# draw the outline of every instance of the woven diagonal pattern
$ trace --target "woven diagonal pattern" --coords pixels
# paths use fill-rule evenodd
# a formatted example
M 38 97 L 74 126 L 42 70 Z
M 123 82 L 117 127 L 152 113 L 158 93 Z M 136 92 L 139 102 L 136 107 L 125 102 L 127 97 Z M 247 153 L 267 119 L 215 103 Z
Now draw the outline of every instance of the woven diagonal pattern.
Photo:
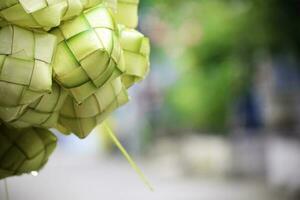
M 58 45 L 53 66 L 55 80 L 68 90 L 78 103 L 80 103 L 94 93 L 99 88 L 110 81 L 121 75 L 124 70 L 122 58 L 122 50 L 116 33 L 117 29 L 109 11 L 102 5 L 88 10 L 73 20 L 64 23 L 52 31 L 50 31 L 58 37 Z
M 60 110 L 67 96 L 67 95 L 66 91 L 65 91 L 55 83 L 53 83 L 52 89 L 52 93 L 43 96 L 33 103 L 31 104 L 27 107 L 25 112 L 17 119 L 10 122 L 8 123 L 11 125 L 17 128 L 25 128 L 33 126 L 36 127 L 51 128 L 56 126 L 57 124 L 58 119 Z
M 52 69 L 50 64 L 52 61 L 52 57 L 56 42 L 56 37 L 50 34 L 33 32 L 14 26 L 6 26 L 0 30 L 0 108 L 0 118 L 5 121 L 15 119 L 26 106 L 36 100 L 44 94 L 51 92 L 52 78 Z
M 84 101 L 82 104 L 77 104 L 72 98 L 68 97 L 61 111 L 61 115 L 59 119 L 59 123 L 64 127 L 77 135 L 78 137 L 83 138 L 87 136 L 95 127 L 95 126 L 99 124 L 113 111 L 124 104 L 128 102 L 128 97 L 127 92 L 124 87 L 119 77 L 108 84 L 101 88 L 97 90 L 97 92 Z
M 136 28 L 138 24 L 138 8 L 139 0 L 117 0 L 117 11 L 114 15 L 115 19 L 118 24 L 122 24 L 130 28 Z
M 149 61 L 150 47 L 149 39 L 142 34 L 135 30 L 122 27 L 120 30 L 120 38 L 121 44 L 124 54 L 124 59 L 126 71 L 124 75 L 122 76 L 122 80 L 124 84 L 127 88 L 131 86 L 135 83 L 140 81 L 145 78 L 149 71 L 149 67 L 150 65 Z
M 0 0 L 0 16 L 10 23 L 18 25 L 23 27 L 34 28 L 40 28 L 49 29 L 58 26 L 62 21 L 67 20 L 79 15 L 86 9 L 94 6 L 104 1 L 102 0 L 29 0 Z
M 33 128 L 20 130 L 14 129 L 9 128 L 1 124 L 0 129 L 0 179 L 14 175 L 20 175 L 24 173 L 29 173 L 32 171 L 37 171 L 42 168 L 47 161 L 50 155 L 56 147 L 57 138 L 49 131 L 45 129 Z

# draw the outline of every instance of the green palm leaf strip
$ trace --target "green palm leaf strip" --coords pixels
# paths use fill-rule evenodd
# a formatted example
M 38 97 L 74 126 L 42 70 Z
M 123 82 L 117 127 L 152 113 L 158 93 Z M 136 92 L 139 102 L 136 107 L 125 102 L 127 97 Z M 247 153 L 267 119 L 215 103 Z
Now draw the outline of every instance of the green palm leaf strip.
M 138 10 L 139 0 L 117 0 L 117 12 L 114 13 L 114 15 L 118 24 L 122 24 L 130 28 L 136 28 L 138 24 Z
M 126 71 L 122 78 L 124 85 L 128 88 L 133 85 L 133 84 L 142 80 L 145 78 L 149 71 L 150 61 L 149 63 L 150 47 L 149 39 L 139 32 L 133 29 L 130 29 L 123 26 L 119 26 L 120 28 L 120 40 L 121 44 L 124 54 L 124 59 L 125 67 Z
M 5 189 L 6 200 L 10 200 L 10 197 L 9 192 L 7 179 L 4 179 Z
M 103 131 L 110 137 L 114 143 L 118 148 L 120 151 L 124 156 L 132 167 L 136 172 L 147 187 L 152 191 L 154 191 L 153 187 L 152 186 L 146 177 L 143 173 L 142 171 L 133 160 L 132 158 L 120 142 L 109 126 L 105 121 L 102 125 L 106 131 Z

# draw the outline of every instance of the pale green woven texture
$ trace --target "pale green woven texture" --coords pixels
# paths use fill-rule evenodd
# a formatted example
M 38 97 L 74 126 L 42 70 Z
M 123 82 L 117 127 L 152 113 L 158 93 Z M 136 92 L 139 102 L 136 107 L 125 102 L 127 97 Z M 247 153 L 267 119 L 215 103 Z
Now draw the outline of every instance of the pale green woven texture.
M 15 127 L 18 128 L 24 128 L 33 126 L 38 127 L 49 128 L 56 127 L 59 115 L 59 113 L 65 100 L 67 96 L 67 92 L 57 84 L 53 82 L 52 91 L 52 92 L 41 97 L 27 107 L 22 115 L 17 119 L 9 122 L 10 125 Z
M 61 113 L 59 120 L 60 125 L 64 127 L 77 135 L 78 137 L 83 138 L 87 136 L 95 127 L 97 125 L 107 118 L 110 113 L 119 107 L 128 102 L 128 94 L 121 81 L 119 77 L 98 90 L 81 104 L 77 104 L 72 97 L 68 97 L 65 102 L 62 108 Z
M 3 18 L 9 23 L 15 24 L 23 27 L 32 28 L 40 28 L 49 29 L 58 26 L 62 21 L 70 19 L 81 14 L 85 9 L 90 8 L 102 2 L 102 0 L 0 0 L 0 16 Z
M 29 173 L 32 171 L 37 171 L 41 169 L 47 162 L 48 158 L 56 147 L 57 138 L 49 131 L 45 129 L 36 128 L 32 128 L 20 130 L 6 127 L 8 126 L 0 125 L 0 179 L 16 175 L 20 175 L 24 173 Z
M 122 77 L 122 81 L 127 88 L 131 86 L 135 83 L 140 81 L 144 79 L 148 73 L 150 64 L 149 61 L 150 48 L 149 39 L 139 32 L 133 29 L 129 29 L 122 26 L 120 28 L 120 38 L 121 44 L 124 54 L 124 60 L 126 72 Z
M 117 11 L 114 15 L 116 20 L 118 24 L 122 24 L 130 28 L 136 28 L 138 24 L 138 8 L 139 0 L 117 0 Z
M 79 104 L 91 95 L 96 92 L 96 90 L 105 84 L 121 75 L 123 73 L 124 69 L 122 57 L 122 51 L 117 34 L 117 28 L 109 11 L 102 4 L 100 6 L 87 10 L 81 15 L 74 19 L 64 23 L 52 31 L 50 31 L 58 37 L 58 44 L 56 54 L 53 65 L 54 75 L 54 79 L 69 91 L 69 92 Z
M 9 121 L 17 118 L 22 112 L 27 105 L 32 103 L 45 94 L 51 92 L 52 80 L 52 69 L 50 64 L 52 61 L 52 57 L 56 42 L 56 37 L 50 34 L 33 32 L 14 26 L 6 26 L 0 30 L 0 108 L 0 118 L 5 121 Z

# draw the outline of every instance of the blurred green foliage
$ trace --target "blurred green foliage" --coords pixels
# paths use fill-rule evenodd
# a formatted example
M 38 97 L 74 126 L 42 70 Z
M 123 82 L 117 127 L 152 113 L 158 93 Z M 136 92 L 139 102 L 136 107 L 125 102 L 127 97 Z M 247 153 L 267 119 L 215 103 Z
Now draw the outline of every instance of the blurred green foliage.
M 300 48 L 300 1 L 294 0 L 193 0 L 178 1 L 170 0 L 142 0 L 142 6 L 148 9 L 155 9 L 159 16 L 160 20 L 165 22 L 169 28 L 167 37 L 170 42 L 166 42 L 164 47 L 167 51 L 177 49 L 183 52 L 180 56 L 176 55 L 181 68 L 185 69 L 170 91 L 166 105 L 170 110 L 169 117 L 179 123 L 173 125 L 216 131 L 226 129 L 230 109 L 238 97 L 248 90 L 251 85 L 251 78 L 256 66 L 257 59 L 263 55 L 274 56 L 287 53 L 299 56 Z M 197 33 L 200 37 L 198 42 L 191 39 L 194 27 L 200 27 Z M 187 22 L 194 24 L 186 26 Z M 192 45 L 187 41 L 193 41 Z M 183 29 L 184 33 L 179 32 Z
M 232 63 L 227 62 L 203 72 L 188 72 L 179 79 L 175 87 L 172 88 L 168 97 L 168 104 L 171 109 L 171 114 L 169 117 L 176 121 L 175 126 L 197 128 L 201 128 L 201 130 L 217 132 L 226 128 L 226 119 L 228 115 L 231 102 L 233 101 L 235 97 L 239 75 L 239 69 L 235 67 Z M 235 77 L 232 75 L 238 75 Z
M 300 51 L 300 28 L 299 24 L 300 18 L 300 1 L 296 0 L 210 0 L 187 0 L 183 1 L 165 0 L 141 0 L 142 10 L 156 9 L 160 15 L 161 20 L 167 20 L 168 23 L 180 25 L 190 18 L 196 19 L 201 25 L 205 34 L 205 39 L 215 39 L 222 38 L 232 44 L 227 46 L 231 49 L 242 50 L 246 53 L 250 51 L 257 50 L 257 48 L 265 48 L 272 51 L 272 53 L 280 53 L 283 51 L 291 51 L 298 54 Z

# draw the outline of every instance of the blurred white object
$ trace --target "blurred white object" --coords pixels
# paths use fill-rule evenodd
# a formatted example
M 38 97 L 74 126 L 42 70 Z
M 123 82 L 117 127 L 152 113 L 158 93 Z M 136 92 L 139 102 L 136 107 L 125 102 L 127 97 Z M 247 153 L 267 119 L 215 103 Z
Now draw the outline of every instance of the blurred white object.
M 203 177 L 225 177 L 231 168 L 231 146 L 229 141 L 222 137 L 212 135 L 194 134 L 187 134 L 182 134 L 182 137 L 166 138 L 160 138 L 152 149 L 151 156 L 157 163 L 157 169 L 164 172 L 164 177 L 181 176 L 187 175 L 194 177 L 200 176 Z
M 223 176 L 227 174 L 231 167 L 231 147 L 229 142 L 225 138 L 212 135 L 192 135 L 190 136 L 186 136 L 185 140 L 181 141 L 181 157 L 183 166 L 185 166 L 187 172 L 196 175 L 221 176 Z
M 258 136 L 262 134 L 254 133 L 249 130 L 237 130 L 234 137 L 232 141 L 232 154 L 233 158 L 232 163 L 233 167 L 232 168 L 232 174 L 244 177 L 263 178 L 265 174 L 265 144 L 266 144 L 264 136 Z
M 282 138 L 278 137 L 274 137 L 269 140 L 267 148 L 267 172 L 268 180 L 273 186 L 278 187 L 283 187 L 289 191 L 287 192 L 292 192 L 296 191 L 300 189 L 300 143 L 298 140 Z

